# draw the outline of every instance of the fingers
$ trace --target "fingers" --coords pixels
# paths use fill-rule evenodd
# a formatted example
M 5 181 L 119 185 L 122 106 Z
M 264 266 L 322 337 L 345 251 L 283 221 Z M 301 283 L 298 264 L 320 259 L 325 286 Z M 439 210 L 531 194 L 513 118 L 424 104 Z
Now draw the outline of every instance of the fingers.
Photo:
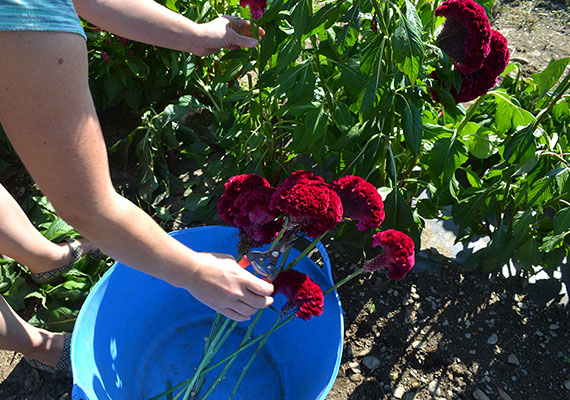
M 244 36 L 253 37 L 253 34 L 251 28 L 251 24 L 249 20 L 242 19 L 238 19 L 234 17 L 230 17 L 230 27 L 237 33 Z M 262 27 L 258 27 L 258 35 L 260 39 L 266 34 Z

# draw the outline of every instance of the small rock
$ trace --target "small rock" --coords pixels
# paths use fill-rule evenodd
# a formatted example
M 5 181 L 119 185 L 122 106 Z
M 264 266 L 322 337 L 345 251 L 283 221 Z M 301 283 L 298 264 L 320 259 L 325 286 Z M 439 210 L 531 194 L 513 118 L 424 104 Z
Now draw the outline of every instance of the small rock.
M 559 329 L 559 325 L 557 324 L 551 324 L 549 327 L 550 330 L 555 330 Z
M 543 336 L 543 334 L 540 330 L 536 330 L 535 333 L 537 336 Z
M 473 398 L 477 400 L 490 400 L 490 399 L 481 389 L 477 388 L 473 393 Z
M 516 355 L 514 354 L 510 354 L 508 357 L 507 361 L 511 364 L 518 365 L 516 366 L 520 365 L 520 363 Z
M 497 343 L 498 342 L 498 338 L 497 334 L 494 333 L 488 338 L 487 343 L 493 345 Z
M 395 399 L 400 399 L 404 396 L 405 392 L 405 389 L 401 386 L 399 386 L 394 390 L 393 395 Z
M 471 350 L 468 352 L 472 355 L 475 355 L 476 354 L 476 350 Z
M 569 379 L 565 381 L 564 384 L 565 388 L 569 390 L 570 390 L 570 379 Z
M 436 396 L 440 396 L 442 395 L 440 385 L 438 381 L 437 380 L 433 380 L 429 383 L 428 388 L 429 392 L 434 395 Z
M 374 356 L 367 356 L 363 358 L 362 362 L 368 369 L 372 371 L 380 366 L 380 362 L 378 358 Z
M 355 374 L 360 374 L 361 372 L 361 370 L 358 362 L 354 361 L 352 361 L 348 364 L 350 368 Z
M 65 393 L 61 395 L 58 399 L 59 400 L 71 400 L 71 395 L 69 393 Z
M 349 378 L 351 382 L 358 383 L 362 382 L 364 379 L 363 375 L 360 374 L 360 373 L 356 373 L 352 375 L 351 374 L 350 378 Z
M 472 333 L 466 333 L 465 336 L 467 339 L 470 339 L 472 335 L 470 334 Z

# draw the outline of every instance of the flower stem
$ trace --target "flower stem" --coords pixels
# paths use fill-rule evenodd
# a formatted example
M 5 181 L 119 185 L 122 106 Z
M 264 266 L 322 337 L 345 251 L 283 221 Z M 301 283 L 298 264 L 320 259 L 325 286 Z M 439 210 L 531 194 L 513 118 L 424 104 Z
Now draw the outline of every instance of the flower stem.
M 324 292 L 323 295 L 326 295 L 337 289 L 351 280 L 359 275 L 363 272 L 364 272 L 364 269 L 360 268 L 354 272 L 350 275 L 346 277 L 342 280 L 331 287 Z
M 258 345 L 258 346 L 250 358 L 248 362 L 244 368 L 230 395 L 227 400 L 232 400 L 237 392 L 237 390 L 253 361 L 267 341 L 271 333 L 278 328 L 278 325 L 281 320 L 281 317 L 278 317 L 275 322 L 271 328 L 267 333 L 262 341 Z M 285 322 L 290 321 L 294 315 L 293 313 Z
M 296 316 L 293 314 L 285 320 L 280 323 L 276 328 L 261 335 L 253 339 L 248 343 L 241 346 L 232 353 L 216 363 L 203 370 L 203 373 L 207 373 L 232 358 L 235 354 L 239 353 L 255 344 L 274 331 L 285 325 L 288 322 Z
M 310 245 L 301 252 L 294 261 L 293 261 L 286 267 L 286 271 L 291 269 L 302 259 L 315 247 L 317 243 L 321 241 L 328 231 L 326 231 L 318 237 L 313 240 Z
M 212 394 L 214 390 L 225 377 L 228 371 L 231 367 L 237 358 L 239 354 L 235 353 L 229 360 L 228 362 L 212 384 L 208 390 L 200 400 L 205 400 Z M 248 341 L 251 336 L 252 331 L 259 321 L 265 309 L 261 309 L 256 315 L 254 319 L 249 326 L 239 346 L 241 347 L 243 345 Z

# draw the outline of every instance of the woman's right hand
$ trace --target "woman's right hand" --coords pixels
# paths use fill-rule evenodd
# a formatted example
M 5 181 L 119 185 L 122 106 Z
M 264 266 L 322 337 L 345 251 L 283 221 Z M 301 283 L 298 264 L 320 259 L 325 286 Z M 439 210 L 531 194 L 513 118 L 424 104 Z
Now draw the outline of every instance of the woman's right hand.
M 185 282 L 184 286 L 196 299 L 218 312 L 236 321 L 250 320 L 250 316 L 262 308 L 266 308 L 273 303 L 273 287 L 271 283 L 258 278 L 238 265 L 233 257 L 227 254 L 211 253 L 195 253 L 196 263 L 191 276 Z

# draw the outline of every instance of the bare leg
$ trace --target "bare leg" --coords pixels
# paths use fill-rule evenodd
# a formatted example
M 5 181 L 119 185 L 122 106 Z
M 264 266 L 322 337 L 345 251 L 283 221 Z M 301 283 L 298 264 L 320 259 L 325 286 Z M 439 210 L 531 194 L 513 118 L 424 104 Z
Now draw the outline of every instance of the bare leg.
M 0 254 L 4 254 L 29 268 L 33 272 L 37 273 L 51 270 L 67 264 L 72 261 L 71 248 L 65 243 L 56 244 L 46 239 L 32 224 L 17 203 L 1 184 L 0 187 Z M 88 240 L 80 240 L 83 254 L 93 250 L 93 246 Z
M 64 341 L 64 336 L 60 333 L 53 333 L 30 325 L 15 313 L 2 296 L 0 296 L 0 349 L 20 352 L 30 358 L 35 359 L 51 366 L 55 366 L 59 360 L 60 355 L 63 349 Z

